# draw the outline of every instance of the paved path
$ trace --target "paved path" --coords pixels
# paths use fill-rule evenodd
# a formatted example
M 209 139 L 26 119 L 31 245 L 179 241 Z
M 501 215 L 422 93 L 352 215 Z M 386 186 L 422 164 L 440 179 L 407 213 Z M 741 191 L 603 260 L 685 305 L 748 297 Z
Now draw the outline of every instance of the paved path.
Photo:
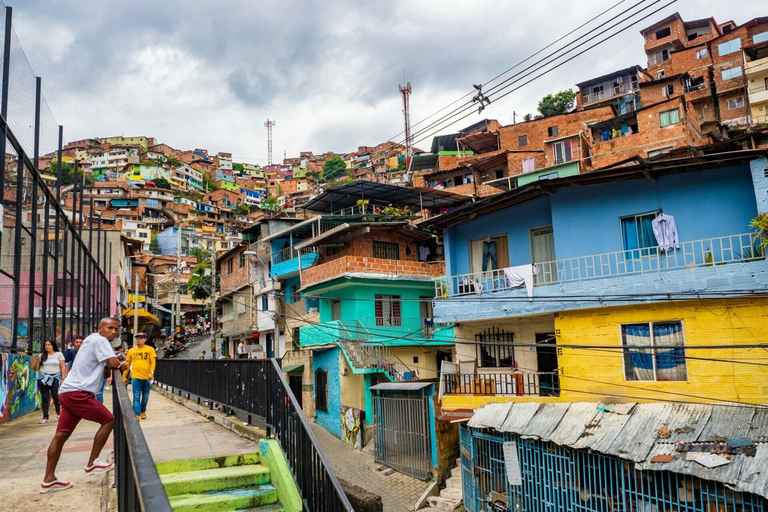
M 356 450 L 340 440 L 315 423 L 310 421 L 313 430 L 337 477 L 381 496 L 385 512 L 403 512 L 413 510 L 413 506 L 425 490 L 429 483 L 402 474 L 374 462 L 372 454 L 366 451 Z
M 177 359 L 198 359 L 204 350 L 206 353 L 206 359 L 211 359 L 211 335 L 198 336 L 194 341 L 190 342 L 182 352 L 175 357 Z M 217 358 L 219 354 L 218 347 L 217 348 Z
M 73 489 L 50 494 L 39 494 L 39 484 L 44 473 L 47 447 L 55 432 L 55 414 L 50 424 L 38 425 L 41 414 L 37 412 L 0 426 L 0 510 L 11 510 L 19 512 L 99 511 L 102 476 L 86 477 L 82 469 L 86 464 L 97 425 L 83 420 L 65 445 L 56 474 L 75 483 Z M 157 393 L 152 393 L 148 407 L 148 418 L 140 423 L 155 462 L 192 458 L 256 452 L 258 448 L 256 444 L 207 420 Z M 113 446 L 111 438 L 101 455 L 102 459 L 111 458 Z M 108 396 L 107 406 L 111 407 Z

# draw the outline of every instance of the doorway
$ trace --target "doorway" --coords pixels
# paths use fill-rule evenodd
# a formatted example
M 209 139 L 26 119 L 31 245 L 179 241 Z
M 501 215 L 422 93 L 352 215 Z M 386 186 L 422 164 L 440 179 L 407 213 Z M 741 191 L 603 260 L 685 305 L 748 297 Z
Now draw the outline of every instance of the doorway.
M 539 392 L 540 396 L 559 396 L 559 389 L 558 360 L 556 344 L 556 338 L 554 333 L 535 333 L 537 362 L 539 375 Z
M 543 227 L 530 229 L 531 259 L 532 263 L 537 265 L 539 274 L 534 277 L 534 284 L 552 284 L 557 282 L 557 269 L 555 253 L 554 239 L 552 226 L 547 226 Z
M 302 387 L 302 375 L 300 374 L 298 375 L 289 375 L 289 386 L 295 397 L 297 401 L 299 406 L 303 409 Z

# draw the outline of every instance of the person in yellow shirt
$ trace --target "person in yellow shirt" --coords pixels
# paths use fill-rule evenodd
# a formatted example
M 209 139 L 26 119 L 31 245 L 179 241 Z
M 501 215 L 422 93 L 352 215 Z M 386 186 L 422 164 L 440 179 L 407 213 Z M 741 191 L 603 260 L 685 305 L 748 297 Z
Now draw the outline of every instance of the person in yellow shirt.
M 134 336 L 134 347 L 129 350 L 126 357 L 126 361 L 130 367 L 131 377 L 131 382 L 133 393 L 133 403 L 134 411 L 138 419 L 146 419 L 146 413 L 147 405 L 156 363 L 156 351 L 150 346 L 146 345 L 146 335 L 143 333 L 139 333 Z M 127 370 L 123 375 L 123 381 L 127 379 Z

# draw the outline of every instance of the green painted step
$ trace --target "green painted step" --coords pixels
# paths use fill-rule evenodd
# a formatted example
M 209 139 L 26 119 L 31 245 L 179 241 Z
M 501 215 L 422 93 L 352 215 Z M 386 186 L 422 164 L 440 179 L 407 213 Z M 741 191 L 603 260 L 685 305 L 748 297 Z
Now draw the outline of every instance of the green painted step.
M 231 489 L 201 494 L 186 494 L 169 497 L 170 505 L 175 512 L 217 512 L 241 510 L 273 504 L 277 504 L 278 498 L 276 489 L 271 485 L 263 485 L 245 489 Z M 280 507 L 274 510 L 282 510 Z
M 271 478 L 269 469 L 260 465 L 247 465 L 231 467 L 219 467 L 212 469 L 164 474 L 160 477 L 168 497 L 185 494 L 193 494 L 239 488 L 246 488 L 270 483 Z
M 244 454 L 216 457 L 212 457 L 180 460 L 157 463 L 156 467 L 160 475 L 174 473 L 229 467 L 259 464 L 260 458 L 259 453 Z
M 266 505 L 259 507 L 244 509 L 236 512 L 284 512 L 283 507 L 279 504 L 269 504 L 271 505 Z

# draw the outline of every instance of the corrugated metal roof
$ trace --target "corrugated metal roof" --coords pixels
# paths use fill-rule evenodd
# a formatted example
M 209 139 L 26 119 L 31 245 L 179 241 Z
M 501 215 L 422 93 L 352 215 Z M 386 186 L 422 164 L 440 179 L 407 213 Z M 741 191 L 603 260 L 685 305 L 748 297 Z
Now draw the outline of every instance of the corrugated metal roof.
M 502 404 L 490 404 L 477 410 L 468 426 L 479 428 L 492 428 L 499 431 L 516 433 L 523 437 L 549 441 L 576 449 L 588 449 L 615 456 L 635 462 L 638 469 L 659 471 L 664 470 L 696 476 L 708 480 L 719 481 L 740 492 L 751 492 L 768 498 L 768 409 L 745 406 L 656 402 L 643 404 L 606 404 L 582 402 L 548 404 L 511 402 Z M 732 438 L 749 438 L 755 445 L 755 455 L 737 454 L 727 455 L 731 463 L 715 468 L 708 468 L 692 460 L 687 460 L 686 452 L 677 452 L 675 445 L 678 441 L 700 443 L 725 440 Z M 669 463 L 650 463 L 654 455 L 671 454 L 675 457 Z M 670 436 L 665 439 L 659 437 L 658 432 L 661 427 L 669 428 Z

